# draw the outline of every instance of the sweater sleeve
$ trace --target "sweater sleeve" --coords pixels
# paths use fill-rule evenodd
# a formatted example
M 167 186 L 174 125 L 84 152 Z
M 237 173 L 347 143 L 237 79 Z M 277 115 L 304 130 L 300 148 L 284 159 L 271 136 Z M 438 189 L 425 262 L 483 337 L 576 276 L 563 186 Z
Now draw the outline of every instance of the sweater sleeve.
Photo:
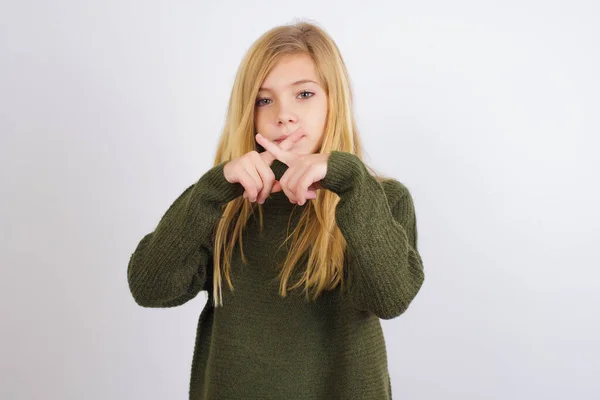
M 130 291 L 136 303 L 143 307 L 172 307 L 181 305 L 192 299 L 203 289 L 207 276 L 207 267 L 212 261 L 212 239 L 213 230 L 222 214 L 222 206 L 242 194 L 244 189 L 241 184 L 228 182 L 223 175 L 223 168 L 226 161 L 208 170 L 198 181 L 187 188 L 171 205 L 159 221 L 154 231 L 144 235 L 129 260 L 127 274 Z
M 423 263 L 417 249 L 417 238 L 416 219 L 413 200 L 407 188 L 394 179 L 381 183 L 369 173 L 362 161 L 352 153 L 332 151 L 329 158 L 326 177 L 319 182 L 323 187 L 336 193 L 340 198 L 335 211 L 336 221 L 347 243 L 345 266 L 348 280 L 347 295 L 356 308 L 374 313 L 381 319 L 392 319 L 403 313 L 417 294 L 424 281 Z

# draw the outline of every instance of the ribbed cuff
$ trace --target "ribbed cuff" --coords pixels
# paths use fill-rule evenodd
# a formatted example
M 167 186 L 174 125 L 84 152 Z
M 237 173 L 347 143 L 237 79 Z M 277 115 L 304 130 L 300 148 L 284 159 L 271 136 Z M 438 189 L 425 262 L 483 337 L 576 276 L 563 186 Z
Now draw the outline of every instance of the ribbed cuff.
M 350 189 L 365 176 L 368 172 L 363 162 L 354 154 L 347 152 L 335 151 L 331 151 L 327 165 L 327 175 L 319 182 L 323 187 L 334 192 L 339 195 L 344 192 Z
M 209 170 L 201 177 L 197 183 L 200 190 L 198 191 L 206 201 L 225 204 L 244 194 L 244 187 L 239 183 L 231 183 L 225 179 L 223 169 L 227 161 L 225 161 L 215 166 Z

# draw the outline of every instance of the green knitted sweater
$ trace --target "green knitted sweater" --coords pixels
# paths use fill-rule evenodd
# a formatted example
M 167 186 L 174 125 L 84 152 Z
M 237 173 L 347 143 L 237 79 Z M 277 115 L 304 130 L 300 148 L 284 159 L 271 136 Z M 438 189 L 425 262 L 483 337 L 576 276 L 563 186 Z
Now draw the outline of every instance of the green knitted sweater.
M 289 202 L 283 191 L 271 194 L 264 204 L 264 230 L 260 231 L 258 213 L 252 215 L 243 234 L 243 249 L 249 264 L 243 265 L 238 244 L 233 254 L 231 276 L 234 292 L 223 282 L 223 307 L 212 307 L 212 232 L 221 215 L 223 205 L 243 194 L 243 185 L 229 183 L 223 176 L 224 162 L 210 169 L 174 201 L 153 231 L 142 238 L 129 261 L 127 275 L 130 291 L 136 303 L 144 307 L 172 307 L 184 304 L 205 289 L 209 298 L 199 317 L 191 369 L 189 399 L 230 400 L 272 399 L 276 400 L 391 399 L 392 391 L 387 362 L 386 346 L 379 319 L 390 319 L 403 314 L 424 282 L 423 264 L 417 249 L 416 217 L 412 198 L 406 187 L 393 178 L 379 183 L 357 156 L 346 152 L 333 151 L 329 157 L 326 177 L 319 183 L 341 197 L 335 211 L 336 221 L 347 243 L 344 271 L 347 287 L 327 291 L 314 302 L 308 302 L 300 289 L 289 292 L 286 298 L 279 296 L 276 266 L 285 259 L 285 247 L 279 248 L 285 237 L 289 217 L 292 230 L 302 210 L 311 200 L 300 206 Z M 276 159 L 271 168 L 279 180 L 288 167 Z

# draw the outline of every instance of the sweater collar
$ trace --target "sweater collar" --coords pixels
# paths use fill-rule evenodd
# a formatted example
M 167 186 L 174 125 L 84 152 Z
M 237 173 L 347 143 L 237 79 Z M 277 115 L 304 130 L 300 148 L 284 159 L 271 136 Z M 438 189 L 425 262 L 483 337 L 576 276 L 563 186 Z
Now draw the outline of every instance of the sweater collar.
M 270 194 L 263 205 L 264 209 L 268 212 L 271 211 L 288 213 L 297 208 L 296 211 L 299 212 L 307 205 L 300 206 L 291 202 L 283 190 Z M 274 174 L 276 180 L 280 180 L 289 167 L 284 163 L 279 160 L 275 159 L 270 167 Z
M 289 168 L 286 164 L 281 161 L 277 159 L 275 159 L 272 163 L 270 167 L 273 172 L 274 172 L 276 180 L 280 180 L 283 175 L 287 170 Z

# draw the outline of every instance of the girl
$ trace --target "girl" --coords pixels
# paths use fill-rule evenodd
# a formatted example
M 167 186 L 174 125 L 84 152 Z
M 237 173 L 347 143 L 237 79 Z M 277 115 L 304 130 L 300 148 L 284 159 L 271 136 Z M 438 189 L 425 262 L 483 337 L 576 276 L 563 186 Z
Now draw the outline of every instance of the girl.
M 392 178 L 377 177 L 362 161 L 361 144 L 353 112 L 351 91 L 346 68 L 337 46 L 321 27 L 305 22 L 275 27 L 261 36 L 250 48 L 238 69 L 228 107 L 226 122 L 218 145 L 214 165 L 176 199 L 151 233 L 142 237 L 128 264 L 128 283 L 135 302 L 144 307 L 172 307 L 182 305 L 206 289 L 209 298 L 198 320 L 188 398 L 228 400 L 239 399 L 390 399 L 392 395 L 388 372 L 386 347 L 379 319 L 391 319 L 404 313 L 424 282 L 423 264 L 417 249 L 416 219 L 412 198 L 405 185 Z

